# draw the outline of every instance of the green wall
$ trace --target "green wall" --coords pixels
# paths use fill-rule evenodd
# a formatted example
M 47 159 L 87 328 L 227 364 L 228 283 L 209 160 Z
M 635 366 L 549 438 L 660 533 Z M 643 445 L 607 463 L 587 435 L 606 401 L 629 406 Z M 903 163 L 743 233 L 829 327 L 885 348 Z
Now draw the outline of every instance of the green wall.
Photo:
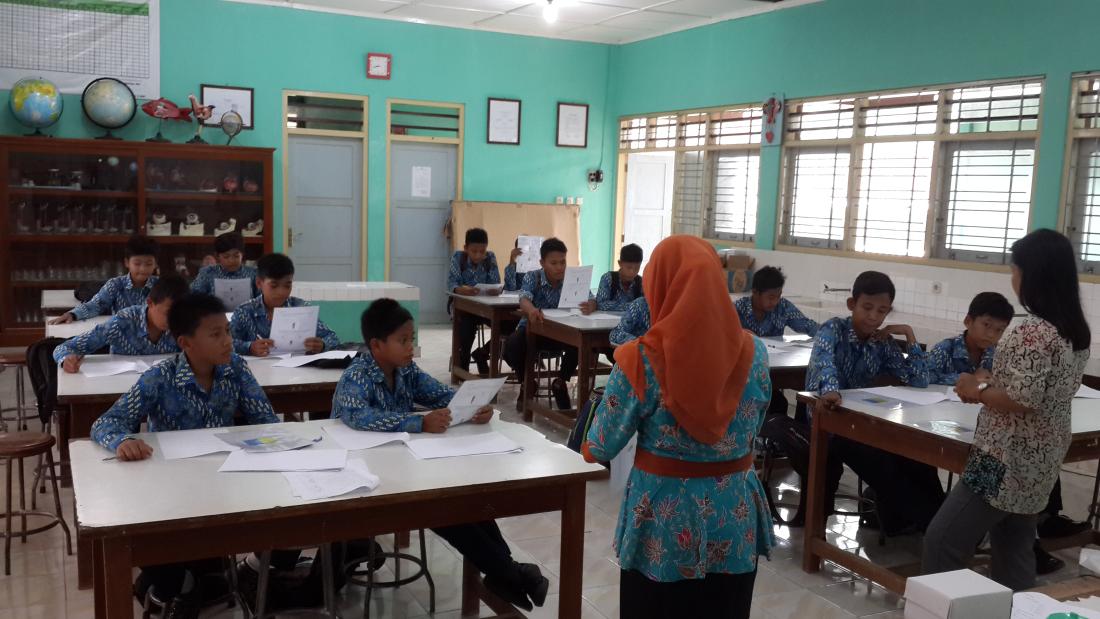
M 623 46 L 614 52 L 612 78 L 612 108 L 616 116 L 762 101 L 774 92 L 793 98 L 986 79 L 1045 76 L 1037 176 L 1031 227 L 1056 227 L 1061 189 L 1071 73 L 1100 69 L 1100 55 L 1095 44 L 1095 26 L 1100 23 L 1100 1 L 1086 0 L 827 0 L 820 3 L 716 24 Z M 773 244 L 781 162 L 778 149 L 764 149 L 761 166 L 757 245 L 769 249 Z
M 235 145 L 275 147 L 275 212 L 276 248 L 282 244 L 282 89 L 369 95 L 368 276 L 375 280 L 384 279 L 386 99 L 395 98 L 465 103 L 466 109 L 463 197 L 470 200 L 551 202 L 557 196 L 582 196 L 582 252 L 585 262 L 609 265 L 614 185 L 605 182 L 595 193 L 588 189 L 585 173 L 603 160 L 605 170 L 613 166 L 613 142 L 601 148 L 608 111 L 606 97 L 610 47 L 601 45 L 481 32 L 215 0 L 161 0 L 161 95 L 181 104 L 204 83 L 254 87 L 256 130 L 242 132 Z M 486 99 L 490 96 L 522 99 L 521 146 L 486 145 Z M 589 148 L 583 149 L 555 147 L 557 101 L 589 103 Z M 84 119 L 77 96 L 67 96 L 61 121 L 46 132 L 64 137 L 92 137 L 103 132 Z M 369 50 L 393 54 L 393 78 L 389 81 L 365 79 L 365 59 Z M 156 132 L 155 121 L 141 113 L 119 134 L 128 139 L 142 140 Z M 7 112 L 0 112 L 0 134 L 26 134 Z M 166 124 L 169 139 L 183 142 L 192 132 L 191 126 Z M 203 133 L 209 141 L 224 141 L 222 134 L 208 130 Z

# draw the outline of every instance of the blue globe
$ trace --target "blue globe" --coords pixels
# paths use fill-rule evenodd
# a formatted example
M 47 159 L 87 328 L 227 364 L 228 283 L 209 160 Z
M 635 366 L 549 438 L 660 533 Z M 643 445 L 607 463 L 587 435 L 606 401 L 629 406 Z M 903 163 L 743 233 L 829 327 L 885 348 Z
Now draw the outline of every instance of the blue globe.
M 90 120 L 97 125 L 106 129 L 118 129 L 128 124 L 135 114 L 137 109 L 135 96 L 130 88 L 124 83 L 113 78 L 100 78 L 93 81 L 85 88 L 82 98 L 83 111 Z
M 63 100 L 57 87 L 51 82 L 42 78 L 31 77 L 20 80 L 14 84 L 10 92 L 9 106 L 16 120 L 24 126 L 38 130 L 48 127 L 57 122 L 63 110 Z

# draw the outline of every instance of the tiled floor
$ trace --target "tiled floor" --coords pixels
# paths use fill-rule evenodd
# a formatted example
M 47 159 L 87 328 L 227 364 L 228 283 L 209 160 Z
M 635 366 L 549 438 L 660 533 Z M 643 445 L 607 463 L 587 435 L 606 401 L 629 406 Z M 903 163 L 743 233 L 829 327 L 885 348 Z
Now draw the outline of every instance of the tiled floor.
M 806 574 L 800 567 L 802 530 L 776 527 L 779 544 L 769 561 L 761 561 L 754 593 L 752 617 L 761 619 L 810 618 L 835 619 L 861 617 L 901 619 L 900 598 L 830 563 L 818 574 Z M 0 619 L 92 618 L 92 592 L 77 590 L 75 558 L 65 555 L 63 535 L 57 529 L 12 544 L 12 576 L 0 577 Z M 610 547 L 619 507 L 606 482 L 592 482 L 588 488 L 584 569 L 583 616 L 598 619 L 619 617 L 618 564 Z M 500 524 L 517 560 L 539 564 L 552 583 L 546 606 L 531 613 L 531 617 L 556 617 L 560 519 L 557 512 L 502 520 Z M 919 555 L 919 538 L 896 538 L 879 547 L 876 535 L 860 532 L 853 518 L 831 520 L 829 538 L 886 566 L 915 562 Z M 429 533 L 428 543 L 431 569 L 436 585 L 436 617 L 455 619 L 459 617 L 461 561 L 451 548 Z M 428 588 L 423 579 L 399 590 L 379 590 L 372 596 L 371 617 L 384 618 L 428 617 Z M 417 363 L 436 377 L 445 377 L 450 346 L 450 328 L 431 326 L 420 329 L 420 343 L 424 356 Z M 1068 471 L 1062 474 L 1067 514 L 1083 519 L 1092 484 L 1092 476 Z M 341 593 L 341 605 L 348 617 L 362 614 L 363 589 L 349 585 Z M 0 372 L 0 403 L 6 407 L 15 401 L 13 371 Z M 1076 550 L 1059 553 L 1069 566 L 1044 581 L 1055 581 L 1076 575 Z M 512 406 L 517 392 L 510 385 L 500 398 L 505 420 L 520 421 Z M 541 422 L 535 426 L 553 440 L 564 441 L 566 432 Z M 224 608 L 207 609 L 202 617 L 237 618 L 242 613 Z M 62 505 L 71 522 L 72 491 L 62 490 Z M 1094 464 L 1073 469 L 1092 472 Z

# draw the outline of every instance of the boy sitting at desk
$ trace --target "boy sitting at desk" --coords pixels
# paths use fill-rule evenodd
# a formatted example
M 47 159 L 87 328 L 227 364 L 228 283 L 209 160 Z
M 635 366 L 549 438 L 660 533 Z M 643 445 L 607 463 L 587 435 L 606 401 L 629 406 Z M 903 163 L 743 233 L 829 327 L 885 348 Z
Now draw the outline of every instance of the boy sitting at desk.
M 158 245 L 155 240 L 144 235 L 137 234 L 129 238 L 124 249 L 124 265 L 129 273 L 108 280 L 90 300 L 81 304 L 57 318 L 51 320 L 49 324 L 61 324 L 105 314 L 113 314 L 124 308 L 136 305 L 143 305 L 157 279 L 153 274 L 157 268 Z
M 392 299 L 378 299 L 365 310 L 361 319 L 362 334 L 368 348 L 355 359 L 340 379 L 333 398 L 332 415 L 356 430 L 443 433 L 451 423 L 451 414 L 447 407 L 455 391 L 426 374 L 413 362 L 414 324 L 411 314 Z M 544 603 L 549 583 L 534 564 L 519 564 L 512 559 L 511 552 L 494 521 L 435 528 L 435 532 L 473 562 L 485 576 L 486 587 L 508 602 L 527 610 Z M 492 419 L 493 408 L 486 406 L 478 411 L 470 422 L 484 425 Z M 417 405 L 431 409 L 425 416 L 412 412 Z
M 596 299 L 582 304 L 582 308 L 590 312 L 598 310 L 619 312 L 623 311 L 636 299 L 643 296 L 642 287 L 642 278 L 640 274 L 643 252 L 642 248 L 635 244 L 628 244 L 621 248 L 618 262 L 619 270 L 606 272 L 601 278 L 597 290 Z
M 257 284 L 262 294 L 237 308 L 233 313 L 231 323 L 234 350 L 239 354 L 263 357 L 268 355 L 275 342 L 269 338 L 275 309 L 282 307 L 299 307 L 309 305 L 305 300 L 291 296 L 295 269 L 291 258 L 279 253 L 272 253 L 261 257 L 257 264 Z M 307 353 L 314 354 L 338 348 L 340 344 L 338 336 L 319 319 L 316 328 L 316 335 L 305 339 L 304 344 Z
M 455 252 L 451 259 L 448 277 L 448 292 L 465 296 L 475 296 L 479 294 L 478 284 L 502 284 L 495 254 L 488 250 L 488 233 L 482 228 L 470 228 L 466 232 L 463 250 Z M 489 323 L 483 318 L 464 314 L 453 319 L 458 320 L 459 348 L 458 358 L 454 362 L 461 368 L 468 369 L 471 356 L 471 349 L 479 325 Z M 472 353 L 477 364 L 479 373 L 483 375 L 489 375 L 489 352 L 487 344 Z M 489 290 L 487 294 L 496 295 L 500 293 L 500 289 Z
M 84 357 L 108 346 L 111 354 L 122 355 L 151 355 L 180 352 L 175 339 L 169 331 L 168 317 L 172 304 L 188 294 L 188 286 L 181 276 L 173 273 L 160 278 L 153 286 L 146 303 L 122 309 L 106 322 L 98 325 L 88 332 L 65 341 L 54 349 L 53 358 L 67 373 L 77 373 Z
M 199 271 L 191 285 L 192 291 L 215 295 L 215 279 L 245 279 L 250 280 L 253 298 L 260 294 L 256 284 L 257 269 L 243 264 L 245 245 L 244 237 L 238 230 L 216 236 L 214 243 L 216 264 L 202 267 Z
M 141 424 L 146 421 L 150 432 L 231 426 L 239 410 L 250 424 L 278 423 L 270 403 L 245 362 L 235 354 L 224 306 L 218 298 L 192 292 L 173 303 L 168 316 L 169 330 L 173 333 L 182 352 L 159 363 L 144 373 L 133 387 L 92 425 L 91 439 L 115 453 L 122 462 L 148 459 L 154 451 L 150 445 L 132 435 L 140 431 Z M 226 592 L 226 583 L 216 576 L 223 568 L 220 558 L 184 563 L 143 567 L 134 589 L 140 601 L 151 585 L 158 599 L 166 601 L 163 617 L 197 618 L 202 600 L 218 599 Z
M 551 237 L 543 242 L 540 248 L 540 269 L 526 274 L 519 297 L 520 311 L 523 316 L 513 334 L 507 339 L 503 353 L 504 359 L 512 369 L 521 385 L 525 384 L 527 342 L 526 333 L 528 321 L 541 323 L 545 318 L 542 310 L 558 308 L 566 269 L 567 248 L 561 240 Z M 562 351 L 564 355 L 561 362 L 559 377 L 554 380 L 551 387 L 557 406 L 564 411 L 572 407 L 567 386 L 578 366 L 578 351 L 573 347 L 545 340 L 539 344 L 543 350 Z
M 847 318 L 832 318 L 822 325 L 816 336 L 807 370 L 806 389 L 819 395 L 818 407 L 837 407 L 841 402 L 841 390 L 871 387 L 878 376 L 888 374 L 913 387 L 924 387 L 928 385 L 925 353 L 917 343 L 912 327 L 905 325 L 881 326 L 892 309 L 896 289 L 888 275 L 868 270 L 856 278 L 847 305 L 852 315 Z M 923 531 L 939 509 L 945 495 L 935 468 L 836 435 L 830 440 L 826 490 L 825 514 L 830 514 L 845 463 L 851 468 L 874 490 L 882 529 L 890 535 L 913 529 Z M 904 351 L 893 338 L 894 334 L 906 338 Z

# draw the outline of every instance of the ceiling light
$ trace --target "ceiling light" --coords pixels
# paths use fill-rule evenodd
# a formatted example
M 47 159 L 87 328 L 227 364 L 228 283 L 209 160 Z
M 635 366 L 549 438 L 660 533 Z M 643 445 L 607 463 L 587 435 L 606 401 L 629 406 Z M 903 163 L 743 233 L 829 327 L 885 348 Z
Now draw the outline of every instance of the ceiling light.
M 547 4 L 543 7 L 542 14 L 543 17 L 546 22 L 551 24 L 556 22 L 558 18 L 558 7 L 553 4 L 553 0 L 547 0 Z

